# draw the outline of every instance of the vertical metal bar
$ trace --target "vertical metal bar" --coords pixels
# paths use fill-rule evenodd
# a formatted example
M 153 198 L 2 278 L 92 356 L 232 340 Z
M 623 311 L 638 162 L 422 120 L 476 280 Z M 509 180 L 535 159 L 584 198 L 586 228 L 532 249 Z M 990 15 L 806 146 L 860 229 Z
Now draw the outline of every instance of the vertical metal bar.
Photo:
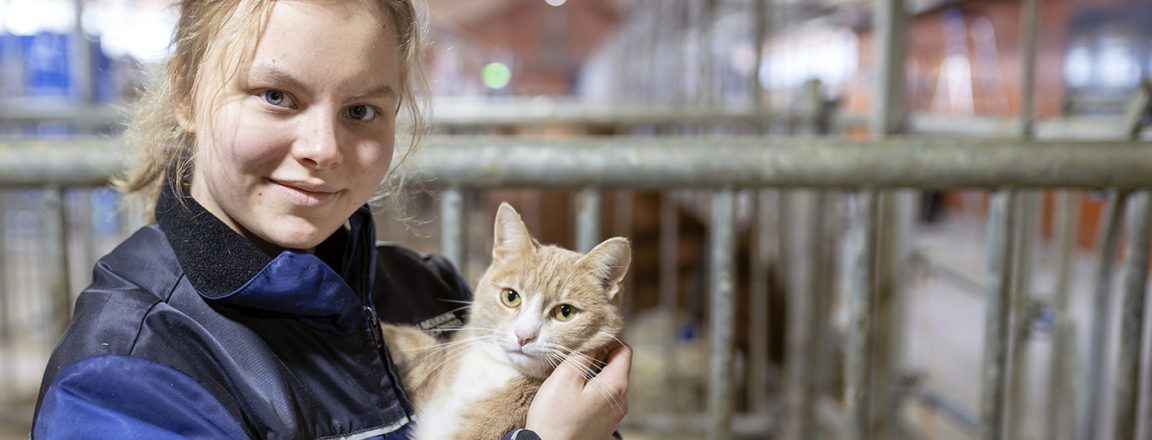
M 614 202 L 614 235 L 628 237 L 631 235 L 631 228 L 634 214 L 633 212 L 634 196 L 632 191 L 628 190 L 620 190 L 615 192 Z M 634 292 L 632 288 L 634 276 L 627 275 L 624 281 L 624 294 L 621 299 L 621 309 L 623 316 L 627 318 L 632 315 Z
M 749 305 L 748 309 L 749 331 L 749 375 L 748 398 L 751 411 L 760 414 L 768 409 L 768 395 L 767 374 L 769 353 L 768 348 L 768 318 L 770 314 L 768 295 L 768 274 L 770 261 L 769 252 L 769 225 L 767 225 L 768 192 L 764 190 L 752 190 L 752 238 L 751 263 L 749 273 Z
M 1068 190 L 1061 190 L 1056 195 L 1057 215 L 1057 241 L 1058 257 L 1056 269 L 1056 278 L 1053 288 L 1054 334 L 1049 362 L 1050 370 L 1048 385 L 1049 394 L 1046 400 L 1046 432 L 1044 438 L 1055 440 L 1065 437 L 1067 432 L 1075 432 L 1075 418 L 1064 417 L 1065 411 L 1072 407 L 1067 402 L 1075 402 L 1069 376 L 1074 369 L 1075 340 L 1072 336 L 1072 323 L 1069 310 L 1070 287 L 1080 222 L 1078 193 Z
M 850 440 L 867 439 L 869 431 L 871 387 L 869 354 L 872 340 L 870 307 L 875 293 L 875 258 L 878 208 L 877 195 L 874 190 L 862 190 L 856 193 L 855 212 L 849 232 L 849 245 L 850 271 L 848 307 L 848 324 L 845 348 L 844 387 L 845 423 L 847 430 L 846 438 Z
M 51 294 L 51 308 L 54 335 L 49 339 L 54 341 L 64 333 L 70 319 L 72 296 L 69 283 L 70 273 L 68 253 L 68 227 L 63 188 L 54 187 L 47 189 L 45 196 L 45 206 L 48 218 L 46 223 L 48 232 L 47 255 L 47 268 L 45 272 Z
M 77 101 L 84 105 L 92 104 L 94 98 L 94 88 L 92 54 L 92 49 L 83 27 L 83 20 L 84 0 L 73 0 L 75 24 L 71 38 L 72 43 L 70 77 L 75 85 L 74 91 Z
M 1029 190 L 1021 195 L 1022 210 L 1018 247 L 1013 259 L 1016 275 L 1013 289 L 1014 342 L 1010 351 L 1011 379 L 1010 406 L 1007 418 L 1010 439 L 1023 438 L 1024 412 L 1027 407 L 1027 388 L 1025 383 L 1028 365 L 1027 359 L 1028 335 L 1031 324 L 1031 315 L 1028 310 L 1030 306 L 1035 238 L 1039 231 L 1040 194 Z M 1026 141 L 1031 140 L 1034 134 L 1033 107 L 1035 88 L 1036 45 L 1038 12 L 1037 0 L 1022 0 L 1021 20 L 1024 24 L 1021 30 L 1023 45 L 1021 107 L 1019 118 L 1019 136 Z
M 1147 303 L 1147 289 L 1150 237 L 1150 221 L 1152 217 L 1152 192 L 1140 191 L 1130 195 L 1130 205 L 1127 217 L 1127 240 L 1125 250 L 1124 298 L 1121 313 L 1119 354 L 1114 387 L 1115 393 L 1113 440 L 1131 440 L 1136 438 L 1137 417 L 1140 383 L 1140 361 L 1143 342 L 1145 308 Z
M 576 196 L 577 219 L 576 248 L 579 252 L 588 252 L 601 241 L 601 230 L 600 225 L 602 201 L 602 193 L 596 188 L 586 188 L 579 191 Z
M 877 223 L 876 290 L 872 320 L 874 324 L 870 349 L 873 356 L 871 377 L 873 384 L 867 434 L 870 438 L 885 439 L 894 437 L 900 396 L 896 389 L 900 356 L 898 327 L 903 319 L 899 315 L 903 309 L 897 272 L 902 265 L 900 261 L 902 257 L 900 234 L 895 222 L 886 219 L 899 219 L 894 193 L 878 193 L 877 198 L 879 217 L 886 220 Z M 904 108 L 906 6 L 904 0 L 875 0 L 873 19 L 874 69 L 875 79 L 873 94 L 875 101 L 869 123 L 870 134 L 877 139 L 899 132 L 903 124 L 901 116 Z
M 1008 409 L 1007 422 L 1009 437 L 1015 439 L 1024 437 L 1023 430 L 1024 411 L 1028 408 L 1026 379 L 1028 372 L 1027 351 L 1029 340 L 1029 334 L 1033 318 L 1030 311 L 1032 291 L 1032 274 L 1034 267 L 1034 249 L 1039 228 L 1040 194 L 1032 190 L 1019 192 L 1020 217 L 1015 227 L 1017 232 L 1012 264 L 1014 273 L 1012 284 L 1012 318 L 1013 333 L 1009 364 L 1011 368 L 1009 381 L 1010 387 L 1008 397 L 1010 403 Z
M 0 351 L 11 354 L 14 330 L 11 318 L 15 316 L 11 309 L 13 303 L 8 286 L 10 278 L 7 257 L 9 251 L 6 241 L 8 228 L 5 202 L 7 191 L 0 190 Z M 0 389 L 4 396 L 10 396 L 11 384 L 15 384 L 15 379 L 12 375 L 14 367 L 14 356 L 10 355 L 0 356 L 0 380 L 3 384 Z
M 989 217 L 989 284 L 987 294 L 984 353 L 982 379 L 981 416 L 982 440 L 1004 439 L 1004 410 L 1010 336 L 1011 289 L 1013 244 L 1012 227 L 1015 222 L 1014 204 L 1015 196 L 1013 190 L 1000 190 L 992 195 Z
M 788 263 L 785 271 L 788 281 L 787 305 L 786 362 L 785 400 L 787 419 L 785 423 L 785 438 L 795 440 L 814 438 L 815 407 L 811 387 L 814 366 L 810 362 L 819 346 L 813 339 L 810 325 L 814 311 L 815 297 L 815 270 L 812 266 L 816 256 L 816 192 L 808 190 L 794 190 L 784 196 L 790 199 L 786 203 L 788 210 L 784 212 L 787 233 L 783 235 Z
M 441 253 L 455 265 L 463 276 L 465 272 L 466 257 L 465 252 L 464 203 L 462 190 L 456 187 L 444 189 L 441 195 Z
M 732 358 L 734 315 L 734 294 L 735 196 L 732 190 L 726 189 L 713 192 L 712 209 L 710 268 L 712 278 L 710 285 L 710 346 L 711 350 L 708 400 L 709 420 L 707 439 L 712 440 L 724 440 L 732 438 L 731 427 L 734 398 L 732 379 Z
M 897 133 L 902 123 L 900 114 L 903 107 L 904 64 L 905 52 L 905 5 L 903 0 L 876 0 L 874 6 L 875 10 L 873 18 L 875 62 L 874 66 L 876 83 L 874 89 L 876 103 L 872 108 L 873 113 L 870 119 L 870 132 L 875 136 Z
M 679 274 L 678 223 L 676 204 L 670 192 L 665 192 L 661 197 L 660 214 L 659 262 L 659 284 L 660 310 L 665 316 L 669 325 L 666 336 L 662 339 L 661 356 L 663 367 L 665 389 L 675 389 L 678 372 L 676 371 L 675 350 L 677 342 L 677 283 Z
M 1106 358 L 1106 341 L 1110 316 L 1111 290 L 1114 263 L 1127 196 L 1127 192 L 1117 191 L 1109 195 L 1106 210 L 1107 217 L 1100 223 L 1099 239 L 1100 253 L 1095 270 L 1095 282 L 1093 295 L 1091 328 L 1088 340 L 1094 342 L 1089 344 L 1087 370 L 1079 408 L 1079 439 L 1086 440 L 1095 438 L 1099 432 L 1102 415 L 1102 404 L 1101 391 L 1104 386 L 1104 370 L 1102 364 Z
M 749 84 L 753 100 L 753 105 L 757 120 L 756 128 L 759 134 L 764 134 L 765 125 L 763 120 L 765 116 L 762 88 L 760 81 L 762 70 L 765 35 L 767 31 L 768 0 L 754 0 L 753 44 L 755 52 L 754 65 Z
M 700 28 L 700 39 L 698 47 L 700 54 L 698 61 L 699 75 L 697 85 L 698 95 L 705 108 L 712 108 L 716 103 L 716 87 L 712 80 L 713 73 L 712 46 L 714 35 L 715 12 L 717 0 L 702 0 Z
M 1034 133 L 1033 110 L 1034 106 L 1035 80 L 1036 50 L 1038 11 L 1038 0 L 1022 0 L 1021 20 L 1024 24 L 1021 30 L 1023 44 L 1022 75 L 1022 92 L 1020 116 L 1020 136 L 1025 139 L 1031 139 Z

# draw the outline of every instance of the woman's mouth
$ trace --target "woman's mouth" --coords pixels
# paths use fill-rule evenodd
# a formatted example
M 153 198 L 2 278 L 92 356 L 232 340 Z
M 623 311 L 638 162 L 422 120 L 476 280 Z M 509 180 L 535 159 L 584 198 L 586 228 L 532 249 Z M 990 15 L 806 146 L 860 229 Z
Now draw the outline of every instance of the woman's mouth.
M 266 179 L 275 188 L 292 204 L 304 207 L 316 207 L 324 205 L 334 200 L 341 191 L 330 185 L 316 182 L 299 181 Z

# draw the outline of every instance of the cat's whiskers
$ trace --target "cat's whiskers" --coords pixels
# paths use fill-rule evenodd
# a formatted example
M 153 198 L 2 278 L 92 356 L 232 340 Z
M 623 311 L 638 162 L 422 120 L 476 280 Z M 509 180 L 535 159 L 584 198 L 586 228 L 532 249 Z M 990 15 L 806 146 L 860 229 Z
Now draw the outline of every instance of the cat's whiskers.
M 614 340 L 622 346 L 625 345 L 621 340 L 612 334 L 599 329 L 598 333 L 607 336 L 612 339 Z
M 617 398 L 606 391 L 597 381 L 593 380 L 595 374 L 589 366 L 573 360 L 569 357 L 562 360 L 562 362 L 572 366 L 583 373 L 584 377 L 588 380 L 587 385 L 591 385 L 605 400 L 613 409 L 622 413 L 626 413 L 624 404 Z
M 567 356 L 576 355 L 593 363 L 597 370 L 601 369 L 607 363 L 605 362 L 590 356 L 586 355 L 568 347 L 558 344 L 550 343 L 544 345 L 548 348 L 556 350 L 562 350 L 562 355 Z
M 462 304 L 471 305 L 471 301 L 464 300 L 444 299 L 439 299 L 439 301 L 444 302 L 455 303 Z

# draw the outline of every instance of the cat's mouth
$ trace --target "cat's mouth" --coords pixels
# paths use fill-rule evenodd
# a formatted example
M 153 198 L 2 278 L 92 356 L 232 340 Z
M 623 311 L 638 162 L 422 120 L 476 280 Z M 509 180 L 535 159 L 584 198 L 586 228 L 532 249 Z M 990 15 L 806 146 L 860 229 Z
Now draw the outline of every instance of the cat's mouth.
M 506 356 L 514 363 L 523 366 L 534 366 L 543 362 L 545 354 L 538 352 L 530 347 L 518 347 L 506 349 Z

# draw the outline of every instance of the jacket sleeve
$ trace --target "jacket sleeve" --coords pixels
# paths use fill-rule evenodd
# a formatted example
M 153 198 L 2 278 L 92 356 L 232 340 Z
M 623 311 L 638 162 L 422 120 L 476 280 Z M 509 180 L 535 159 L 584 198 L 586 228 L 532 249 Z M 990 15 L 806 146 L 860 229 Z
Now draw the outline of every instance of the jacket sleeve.
M 187 438 L 224 439 L 248 438 L 247 433 L 225 408 L 206 390 L 191 378 L 167 366 L 142 359 L 116 355 L 106 355 L 86 359 L 71 365 L 57 375 L 45 393 L 32 433 L 34 439 L 179 439 Z

